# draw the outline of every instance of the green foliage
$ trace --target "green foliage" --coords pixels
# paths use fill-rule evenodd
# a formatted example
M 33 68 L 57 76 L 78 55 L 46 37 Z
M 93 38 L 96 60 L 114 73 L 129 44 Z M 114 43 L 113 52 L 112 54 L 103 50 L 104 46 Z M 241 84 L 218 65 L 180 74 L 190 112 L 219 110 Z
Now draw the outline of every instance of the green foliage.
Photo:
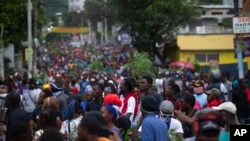
M 153 74 L 151 70 L 154 68 L 153 65 L 152 61 L 149 58 L 149 57 L 148 53 L 144 52 L 136 52 L 138 51 L 134 52 L 133 56 L 132 57 L 129 61 L 125 66 L 125 68 L 129 68 L 131 71 L 132 75 L 139 78 L 143 76 L 144 75 L 148 75 L 154 77 L 154 72 Z
M 176 136 L 175 129 L 170 129 L 168 132 L 168 137 L 169 135 L 168 141 L 182 141 L 182 139 L 181 138 L 177 138 Z
M 5 31 L 3 35 L 4 42 L 5 44 L 10 43 L 10 42 L 15 44 L 15 46 L 21 46 L 20 41 L 22 41 L 26 40 L 27 34 L 26 29 L 27 31 L 27 10 L 26 6 L 27 4 L 27 0 L 3 0 L 1 1 L 0 2 L 0 15 L 1 23 L 3 23 L 5 28 Z
M 45 10 L 45 12 L 44 10 L 46 16 L 48 17 L 52 17 L 56 15 L 55 14 L 58 12 L 60 12 L 64 13 L 68 11 L 68 0 L 42 0 L 44 1 L 43 3 Z
M 101 61 L 95 60 L 97 61 L 93 61 L 90 65 L 89 63 L 88 68 L 90 71 L 103 71 L 104 70 L 103 63 Z
M 222 4 L 222 0 L 199 0 L 199 2 L 198 0 L 199 4 Z
M 186 0 L 146 0 L 142 1 L 138 0 L 111 0 L 114 9 L 116 14 L 117 19 L 122 23 L 129 29 L 134 40 L 133 41 L 134 46 L 140 51 L 146 51 L 150 53 L 152 52 L 152 47 L 155 47 L 155 42 L 168 42 L 174 40 L 178 27 L 185 25 L 193 16 L 198 15 L 192 5 L 193 0 L 188 1 Z
M 196 59 L 191 63 L 194 65 L 195 69 L 196 72 L 200 72 L 201 68 L 201 67 L 198 60 Z

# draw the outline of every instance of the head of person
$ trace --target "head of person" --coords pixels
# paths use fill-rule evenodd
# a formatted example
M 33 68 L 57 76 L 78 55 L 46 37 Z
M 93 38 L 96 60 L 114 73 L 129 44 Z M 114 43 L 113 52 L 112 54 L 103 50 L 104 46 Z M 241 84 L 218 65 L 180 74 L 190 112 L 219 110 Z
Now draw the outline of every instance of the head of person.
M 15 121 L 12 123 L 11 124 L 10 136 L 8 137 L 10 137 L 10 141 L 32 141 L 32 136 L 29 124 L 26 123 L 21 121 Z
M 44 101 L 45 98 L 52 96 L 52 91 L 51 93 L 50 89 L 43 89 L 43 90 L 40 94 L 39 92 L 38 99 L 37 105 L 38 103 L 38 105 L 42 105 Z
M 32 78 L 30 79 L 29 80 L 29 84 L 28 82 L 29 86 L 29 89 L 32 90 L 37 88 L 37 84 L 36 81 L 37 83 L 36 79 Z
M 148 114 L 155 114 L 156 110 L 157 112 L 159 108 L 159 102 L 156 97 L 152 95 L 147 95 L 149 96 L 145 96 L 142 100 L 141 105 L 141 109 L 140 109 L 142 113 L 143 116 L 144 114 L 144 116 Z
M 51 97 L 48 97 L 44 99 L 42 108 L 43 110 L 47 109 L 58 110 L 59 108 L 59 103 L 57 99 L 53 96 L 49 96 Z
M 27 86 L 28 82 L 26 79 L 23 79 L 22 82 L 22 86 Z
M 161 120 L 165 121 L 172 117 L 173 109 L 174 111 L 174 106 L 172 102 L 170 101 L 164 100 L 166 101 L 162 101 L 159 107 L 160 111 L 160 116 Z
M 56 82 L 51 83 L 50 87 L 53 94 L 54 93 L 61 92 L 63 89 L 63 85 L 62 81 L 58 80 L 54 81 Z
M 95 83 L 94 85 L 93 83 L 93 91 L 94 97 L 97 97 L 95 98 L 100 97 L 101 97 L 103 93 L 104 89 L 104 86 L 103 85 L 99 83 Z
M 193 84 L 193 90 L 195 94 L 200 94 L 204 92 L 203 82 L 202 82 L 198 80 L 196 80 Z
M 122 102 L 118 95 L 116 94 L 108 94 L 110 95 L 106 95 L 103 100 L 103 104 L 111 104 L 115 106 L 120 107 L 122 106 Z
M 93 99 L 94 95 L 93 96 L 93 91 L 87 91 L 85 95 L 85 99 L 88 101 L 91 101 Z
M 124 139 L 126 137 L 127 133 L 129 130 L 130 128 L 131 130 L 131 121 L 130 120 L 127 116 L 123 115 L 125 116 L 121 116 L 114 122 L 116 123 L 114 123 L 117 128 L 119 129 L 122 134 L 122 138 Z
M 77 133 L 78 135 L 78 140 L 83 141 L 91 141 L 92 137 L 108 137 L 112 135 L 112 132 L 107 129 L 105 125 L 105 123 L 100 113 L 101 112 L 96 111 L 92 111 L 90 112 L 82 118 L 79 124 Z
M 74 99 L 70 101 L 67 105 L 67 107 L 64 115 L 66 116 L 65 119 L 70 120 L 74 119 L 75 118 L 79 117 L 79 114 L 80 116 L 83 112 L 82 107 L 81 109 L 81 104 L 78 100 Z
M 215 69 L 211 70 L 210 76 L 211 74 L 210 78 L 211 76 L 212 82 L 213 83 L 217 83 L 221 82 L 221 73 L 220 69 Z
M 188 95 L 183 95 L 183 97 L 181 99 L 181 110 L 183 111 L 187 111 L 194 108 L 195 102 L 195 97 L 193 95 L 187 94 Z
M 5 107 L 8 108 L 15 107 L 20 105 L 20 94 L 14 91 L 10 91 L 12 92 L 8 93 L 5 99 Z
M 169 84 L 169 85 L 166 91 L 166 96 L 168 97 L 172 97 L 179 93 L 180 91 L 180 87 L 176 84 L 173 83 Z
M 53 128 L 48 128 L 46 129 L 45 129 L 43 133 L 38 140 L 39 141 L 64 141 L 64 139 L 62 135 L 58 130 L 59 129 Z
M 111 87 L 105 87 L 104 92 L 104 94 L 105 96 L 112 93 Z
M 57 111 L 50 109 L 45 109 L 47 110 L 43 110 L 39 115 L 39 119 L 38 120 L 39 126 L 41 129 L 52 128 L 57 128 L 57 118 L 58 116 Z
M 141 90 L 145 92 L 151 89 L 153 85 L 153 78 L 149 76 L 143 76 L 140 80 L 139 87 Z
M 114 123 L 118 116 L 118 109 L 119 107 L 116 108 L 114 105 L 109 104 L 105 104 L 101 107 L 100 111 L 104 120 L 106 124 L 110 123 Z
M 126 78 L 128 79 L 124 79 L 121 83 L 120 88 L 120 90 L 122 94 L 126 94 L 134 91 L 135 84 L 135 80 L 132 78 Z
M 225 125 L 231 124 L 229 123 L 233 121 L 236 122 L 237 120 L 236 115 L 237 109 L 235 105 L 236 104 L 234 104 L 231 102 L 225 102 L 219 105 L 220 106 L 212 107 L 212 108 L 216 110 L 219 110 L 221 114 L 222 118 L 222 124 L 227 124 Z
M 250 80 L 246 79 L 241 79 L 240 78 L 239 83 L 240 88 L 243 88 L 244 89 L 248 87 L 248 81 Z
M 210 108 L 206 108 L 202 110 L 198 113 L 196 120 L 193 124 L 194 131 L 196 134 L 196 141 L 218 141 L 219 134 L 220 132 L 221 118 L 219 112 Z
M 205 92 L 207 95 L 207 100 L 210 101 L 214 100 L 218 100 L 222 97 L 221 96 L 220 97 L 221 93 L 219 89 L 215 88 L 212 89 L 208 91 L 205 91 Z

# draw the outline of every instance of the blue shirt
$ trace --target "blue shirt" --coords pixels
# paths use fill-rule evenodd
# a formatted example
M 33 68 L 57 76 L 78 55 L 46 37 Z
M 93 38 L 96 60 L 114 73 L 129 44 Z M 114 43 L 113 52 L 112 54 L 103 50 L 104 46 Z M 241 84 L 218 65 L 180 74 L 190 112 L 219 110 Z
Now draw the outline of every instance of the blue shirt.
M 141 141 L 168 141 L 168 128 L 166 124 L 158 118 L 157 118 L 155 114 L 149 114 L 143 119 L 142 124 Z
M 207 105 L 207 95 L 204 93 L 200 94 L 194 94 L 195 99 L 199 102 L 202 108 Z
M 90 82 L 88 81 L 82 80 L 80 83 L 80 94 L 85 94 L 86 90 L 86 86 L 90 84 Z

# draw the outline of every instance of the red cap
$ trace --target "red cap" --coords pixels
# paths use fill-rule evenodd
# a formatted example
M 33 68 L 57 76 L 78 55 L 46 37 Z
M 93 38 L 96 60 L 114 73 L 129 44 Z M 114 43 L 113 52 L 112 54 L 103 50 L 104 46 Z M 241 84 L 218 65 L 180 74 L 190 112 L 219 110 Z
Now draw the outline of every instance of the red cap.
M 123 104 L 122 103 L 118 95 L 116 94 L 109 94 L 105 96 L 104 99 L 103 103 L 106 104 L 111 104 L 115 105 L 119 107 Z

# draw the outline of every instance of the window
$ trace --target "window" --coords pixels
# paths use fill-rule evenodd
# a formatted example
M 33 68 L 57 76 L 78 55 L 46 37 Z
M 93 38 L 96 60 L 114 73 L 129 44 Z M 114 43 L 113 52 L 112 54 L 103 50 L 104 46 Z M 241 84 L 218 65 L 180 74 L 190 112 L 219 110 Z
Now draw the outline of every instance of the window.
M 210 14 L 215 15 L 223 15 L 223 12 L 213 12 Z
M 217 54 L 196 54 L 195 57 L 199 62 L 209 62 L 210 60 L 214 60 L 219 61 L 219 55 Z

